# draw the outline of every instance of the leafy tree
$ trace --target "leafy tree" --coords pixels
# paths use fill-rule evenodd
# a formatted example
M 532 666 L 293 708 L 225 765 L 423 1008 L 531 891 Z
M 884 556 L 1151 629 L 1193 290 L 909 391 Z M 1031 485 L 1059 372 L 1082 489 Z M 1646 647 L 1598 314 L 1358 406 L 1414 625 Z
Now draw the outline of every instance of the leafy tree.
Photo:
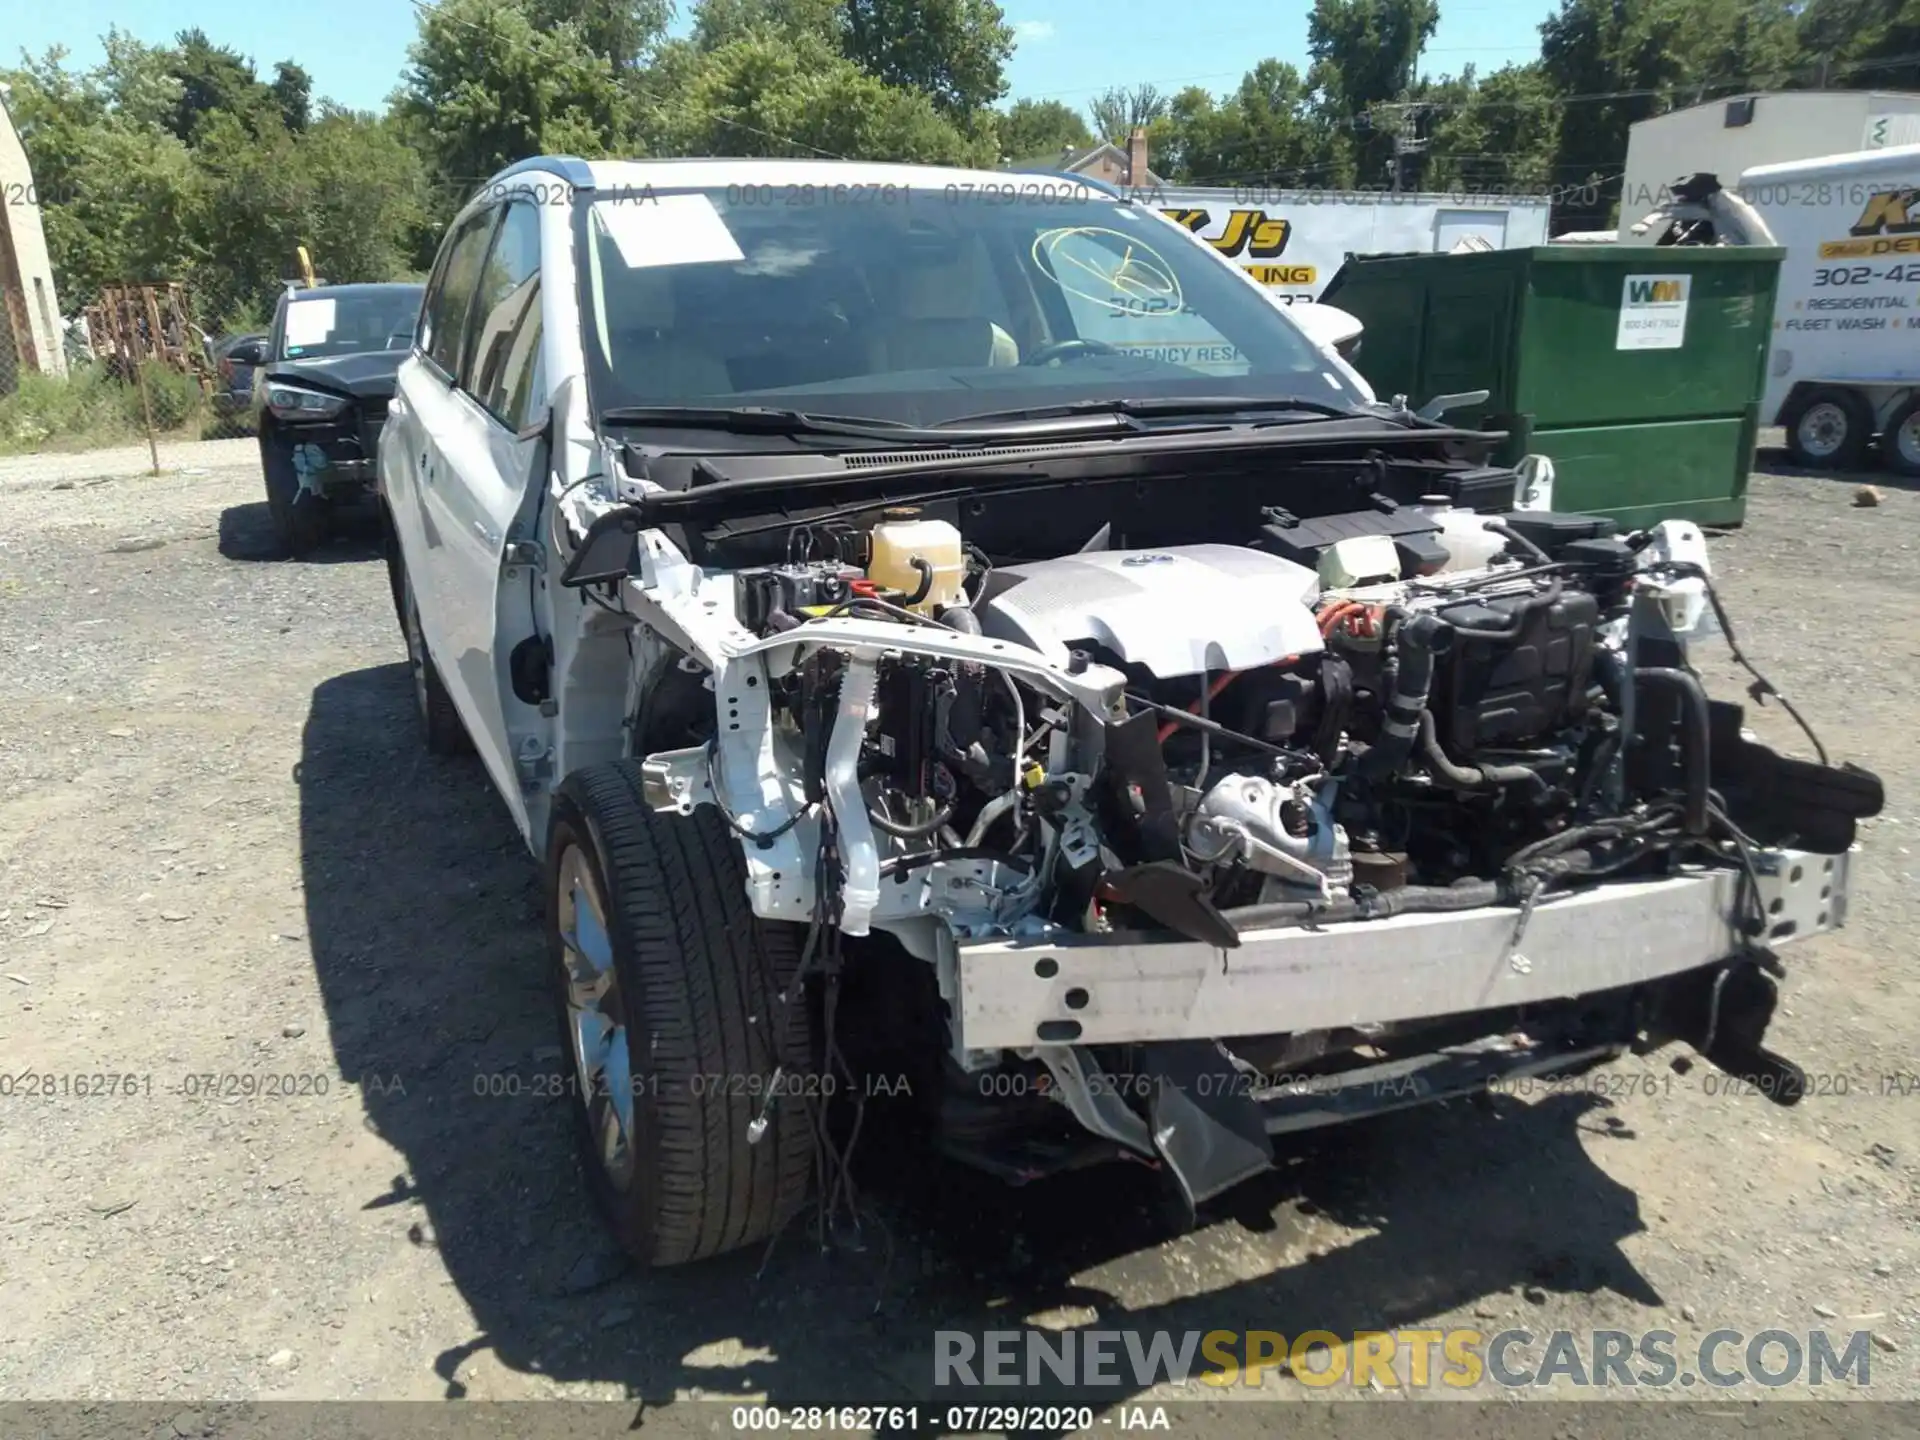
M 1013 33 L 995 0 L 844 0 L 841 52 L 870 75 L 890 85 L 921 91 L 947 117 L 966 117 L 987 109 L 1005 93 L 1004 67 L 1013 50 Z
M 218 110 L 250 122 L 269 104 L 277 104 L 271 92 L 257 80 L 252 61 L 230 48 L 214 45 L 203 31 L 197 27 L 180 32 L 167 62 L 181 89 L 169 129 L 181 141 L 191 143 L 203 118 Z
M 963 133 L 922 93 L 887 85 L 837 53 L 819 37 L 780 39 L 751 34 L 686 63 L 688 79 L 670 104 L 658 109 L 650 125 L 668 153 L 791 156 L 828 155 L 934 163 L 988 163 L 981 139 Z
M 1267 58 L 1247 73 L 1237 90 L 1219 102 L 1196 86 L 1174 95 L 1163 115 L 1148 128 L 1155 171 L 1185 183 L 1215 184 L 1243 181 L 1290 185 L 1318 184 L 1326 164 L 1327 135 L 1310 109 L 1303 80 L 1295 66 Z
M 444 0 L 423 12 L 396 109 L 427 148 L 439 176 L 452 186 L 469 188 L 511 162 L 539 153 L 604 154 L 619 147 L 628 125 L 628 108 L 609 59 L 592 51 L 572 21 L 544 28 L 516 0 Z
M 1117 87 L 1107 89 L 1088 104 L 1088 112 L 1094 134 L 1111 143 L 1124 144 L 1135 128 L 1149 125 L 1166 112 L 1167 100 L 1157 87 L 1149 83 L 1142 83 L 1131 88 Z
M 1906 90 L 1920 89 L 1920 10 L 1909 0 L 1808 0 L 1798 15 L 1797 36 L 1803 62 L 1809 66 L 1808 77 L 1813 83 Z
M 607 60 L 616 72 L 632 71 L 665 34 L 672 8 L 671 0 L 531 0 L 528 7 L 535 24 L 543 29 L 570 24 L 588 50 Z
M 272 91 L 283 123 L 290 132 L 299 133 L 307 130 L 311 117 L 311 77 L 301 66 L 290 60 L 276 62 L 274 80 L 269 87 Z
M 1597 200 L 1563 207 L 1560 218 L 1576 229 L 1603 225 L 1619 197 L 1620 174 L 1630 123 L 1673 107 L 1793 80 L 1804 68 L 1789 0 L 1561 0 L 1561 9 L 1542 24 L 1542 71 L 1555 91 L 1565 100 L 1554 165 L 1560 185 L 1595 184 Z M 1629 209 L 1650 208 L 1656 197 L 1628 197 Z
M 1014 160 L 1042 157 L 1055 158 L 1065 149 L 1084 147 L 1092 144 L 1092 134 L 1077 112 L 1057 100 L 1021 99 L 1014 104 L 996 120 L 1000 152 L 1003 157 Z
M 842 32 L 841 0 L 705 0 L 695 9 L 692 36 L 696 48 L 707 52 L 755 33 L 779 37 L 809 36 L 828 40 L 838 49 Z
M 1480 80 L 1470 66 L 1454 84 L 1455 101 L 1433 125 L 1420 182 L 1425 188 L 1498 193 L 1538 193 L 1553 186 L 1561 108 L 1539 63 L 1505 66 Z M 1442 98 L 1425 91 L 1422 98 Z
M 1415 80 L 1420 53 L 1438 25 L 1439 12 L 1436 0 L 1315 0 L 1308 19 L 1309 83 L 1317 95 L 1322 116 L 1337 135 L 1329 150 L 1338 183 L 1378 184 L 1391 178 L 1395 128 L 1408 118 L 1379 108 L 1385 104 L 1405 102 Z

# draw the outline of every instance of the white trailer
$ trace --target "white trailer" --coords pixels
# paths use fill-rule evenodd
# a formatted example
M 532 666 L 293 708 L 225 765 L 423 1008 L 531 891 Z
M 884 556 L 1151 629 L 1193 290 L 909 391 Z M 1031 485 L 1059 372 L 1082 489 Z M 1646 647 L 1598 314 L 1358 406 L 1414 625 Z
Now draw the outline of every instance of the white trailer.
M 1519 248 L 1547 243 L 1550 201 L 1542 197 L 1465 197 L 1435 193 L 1394 194 L 1373 191 L 1289 190 L 1256 186 L 1228 188 L 1168 188 L 1130 192 L 1136 199 L 1153 205 L 1250 272 L 1279 304 L 1294 305 L 1314 302 L 1350 254 L 1454 251 L 1461 248 Z
M 1872 437 L 1880 435 L 1879 458 L 1890 471 L 1920 476 L 1920 145 L 1908 145 L 1751 168 L 1741 176 L 1737 191 L 1764 220 L 1777 243 L 1785 247 L 1761 419 L 1786 428 L 1788 445 L 1798 462 L 1816 467 L 1857 468 L 1865 462 Z

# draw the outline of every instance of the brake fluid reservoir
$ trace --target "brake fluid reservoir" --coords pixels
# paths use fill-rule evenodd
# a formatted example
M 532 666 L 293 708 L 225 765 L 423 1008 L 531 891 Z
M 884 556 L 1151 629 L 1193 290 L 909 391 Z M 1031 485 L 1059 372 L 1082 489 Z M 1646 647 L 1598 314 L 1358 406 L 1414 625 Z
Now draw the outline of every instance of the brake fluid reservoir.
M 1425 497 L 1418 508 L 1434 520 L 1439 529 L 1439 541 L 1450 557 L 1444 571 L 1450 572 L 1485 568 L 1506 546 L 1505 538 L 1486 529 L 1480 516 L 1474 511 L 1456 508 L 1445 497 Z
M 961 533 L 947 521 L 923 518 L 913 509 L 893 509 L 872 528 L 868 578 L 881 587 L 900 591 L 911 597 L 919 594 L 926 579 L 916 560 L 931 570 L 931 580 L 923 596 L 911 605 L 914 610 L 930 614 L 934 607 L 951 605 L 962 598 L 966 564 Z

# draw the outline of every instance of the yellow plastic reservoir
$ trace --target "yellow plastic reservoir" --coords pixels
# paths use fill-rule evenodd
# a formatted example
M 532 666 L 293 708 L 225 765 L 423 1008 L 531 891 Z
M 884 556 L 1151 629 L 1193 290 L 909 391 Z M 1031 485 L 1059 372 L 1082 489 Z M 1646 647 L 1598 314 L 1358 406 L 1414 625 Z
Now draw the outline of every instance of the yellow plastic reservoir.
M 921 518 L 915 511 L 890 511 L 871 530 L 871 556 L 867 577 L 880 586 L 913 596 L 919 594 L 924 578 L 916 559 L 932 569 L 932 580 L 926 594 L 910 608 L 930 614 L 934 607 L 952 605 L 962 597 L 966 566 L 961 533 L 947 521 Z

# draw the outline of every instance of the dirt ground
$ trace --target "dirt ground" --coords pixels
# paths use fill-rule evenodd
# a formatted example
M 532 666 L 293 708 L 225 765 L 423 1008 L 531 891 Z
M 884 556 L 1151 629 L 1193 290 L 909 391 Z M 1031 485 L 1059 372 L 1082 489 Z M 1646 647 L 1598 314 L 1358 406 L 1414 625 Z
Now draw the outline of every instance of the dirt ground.
M 1753 656 L 1815 719 L 1833 751 L 1883 775 L 1889 812 L 1867 826 L 1848 930 L 1795 948 L 1774 1043 L 1813 1071 L 1822 1091 L 1793 1110 L 1718 1092 L 1658 1056 L 1617 1065 L 1633 1094 L 1498 1098 L 1406 1113 L 1297 1144 L 1274 1175 L 1238 1190 L 1194 1234 L 1166 1239 L 1134 1172 L 1093 1174 L 1019 1191 L 880 1150 L 865 1163 L 872 1245 L 824 1259 L 798 1233 L 778 1250 L 657 1275 L 624 1272 L 591 1217 L 559 1101 L 479 1093 L 554 1066 L 534 870 L 477 764 L 424 756 L 382 570 L 364 535 L 301 565 L 272 559 L 257 469 L 243 462 L 170 476 L 0 488 L 0 914 L 0 1217 L 0 1398 L 166 1400 L 765 1396 L 777 1403 L 901 1400 L 926 1388 L 935 1331 L 1020 1324 L 1152 1329 L 1671 1328 L 1686 1346 L 1710 1330 L 1873 1331 L 1872 1395 L 1920 1399 L 1920 1085 L 1910 1086 L 1920 1028 L 1914 797 L 1920 793 L 1920 495 L 1880 478 L 1881 506 L 1853 508 L 1853 482 L 1776 472 L 1756 477 L 1749 525 L 1712 545 L 1724 593 Z M 1786 717 L 1768 709 L 1751 722 L 1774 743 L 1794 743 Z M 1717 694 L 1736 693 L 1733 670 L 1707 662 Z M 1299 1379 L 1273 1372 L 1268 1393 L 1307 1394 Z

